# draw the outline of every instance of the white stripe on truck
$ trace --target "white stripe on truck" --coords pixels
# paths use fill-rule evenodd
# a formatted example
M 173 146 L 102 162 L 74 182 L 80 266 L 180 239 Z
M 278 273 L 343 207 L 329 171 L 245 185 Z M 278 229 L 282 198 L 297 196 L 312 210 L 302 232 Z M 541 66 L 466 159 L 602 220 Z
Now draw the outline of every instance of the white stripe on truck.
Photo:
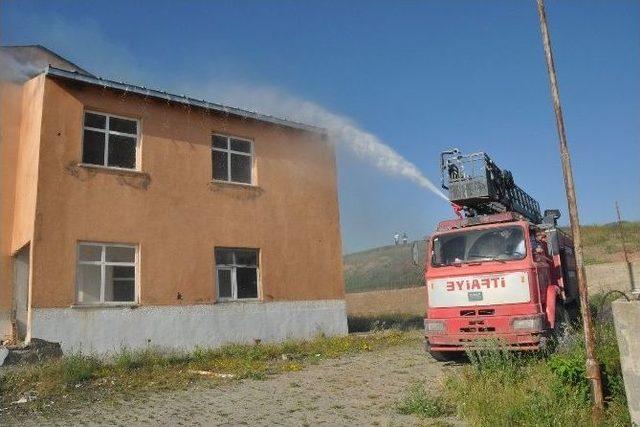
M 429 280 L 427 284 L 429 307 L 451 307 L 464 306 L 487 305 L 528 302 L 530 298 L 528 276 L 526 272 L 513 272 L 509 273 L 482 274 L 478 275 L 444 278 Z

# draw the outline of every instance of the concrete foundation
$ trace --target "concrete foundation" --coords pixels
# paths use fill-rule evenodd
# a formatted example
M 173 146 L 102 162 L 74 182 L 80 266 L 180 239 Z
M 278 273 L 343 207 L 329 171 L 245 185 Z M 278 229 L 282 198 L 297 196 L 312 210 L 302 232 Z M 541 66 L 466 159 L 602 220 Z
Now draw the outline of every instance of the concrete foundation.
M 53 342 L 59 342 L 65 354 L 76 352 L 101 355 L 116 352 L 122 349 L 141 349 L 149 346 L 179 350 L 189 350 L 195 347 L 217 347 L 227 343 L 251 343 L 255 341 L 274 342 L 289 339 L 309 339 L 321 333 L 331 336 L 347 334 L 346 306 L 344 300 L 305 301 L 221 303 L 209 305 L 117 307 L 84 307 L 33 309 L 31 336 Z
M 612 304 L 616 333 L 619 347 L 624 380 L 629 409 L 632 421 L 634 425 L 640 425 L 640 301 L 615 301 Z

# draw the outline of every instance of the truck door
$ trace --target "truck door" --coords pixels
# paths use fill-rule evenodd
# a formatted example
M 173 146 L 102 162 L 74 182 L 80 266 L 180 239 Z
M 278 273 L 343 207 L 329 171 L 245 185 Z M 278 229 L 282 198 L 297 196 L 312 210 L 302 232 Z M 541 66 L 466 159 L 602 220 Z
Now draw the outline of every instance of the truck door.
M 548 251 L 547 244 L 544 233 L 539 233 L 536 229 L 532 228 L 529 231 L 532 250 L 532 255 L 535 267 L 536 280 L 538 284 L 540 301 L 544 306 L 546 303 L 546 294 L 548 285 L 551 281 L 552 261 L 548 256 Z

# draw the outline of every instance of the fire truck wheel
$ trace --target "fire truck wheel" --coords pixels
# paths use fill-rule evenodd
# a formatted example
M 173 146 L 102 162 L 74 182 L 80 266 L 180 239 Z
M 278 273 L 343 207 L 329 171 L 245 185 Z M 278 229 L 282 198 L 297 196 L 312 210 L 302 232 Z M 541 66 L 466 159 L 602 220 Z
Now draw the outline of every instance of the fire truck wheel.
M 444 362 L 453 361 L 459 359 L 462 353 L 461 352 L 449 351 L 445 352 L 439 351 L 433 351 L 429 350 L 429 354 L 430 354 L 432 358 L 439 362 Z
M 557 344 L 561 344 L 566 337 L 568 332 L 569 320 L 568 314 L 566 309 L 562 301 L 556 301 L 555 308 L 555 322 L 554 327 L 552 333 L 555 340 Z
M 567 312 L 568 322 L 572 325 L 578 324 L 581 320 L 581 314 L 580 305 L 578 301 L 573 301 L 565 306 L 566 314 Z

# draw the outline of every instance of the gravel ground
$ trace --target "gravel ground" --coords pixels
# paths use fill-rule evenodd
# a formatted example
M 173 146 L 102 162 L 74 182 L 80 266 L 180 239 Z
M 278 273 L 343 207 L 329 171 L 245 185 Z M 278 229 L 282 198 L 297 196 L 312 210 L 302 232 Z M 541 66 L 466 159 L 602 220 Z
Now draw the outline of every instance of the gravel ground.
M 432 425 L 434 420 L 424 420 L 417 417 L 398 414 L 394 405 L 414 382 L 422 381 L 429 390 L 436 390 L 443 372 L 448 369 L 456 369 L 436 362 L 426 355 L 420 343 L 415 342 L 405 345 L 326 361 L 306 367 L 301 371 L 282 374 L 263 380 L 232 381 L 221 386 L 212 387 L 202 383 L 185 391 L 169 392 L 156 392 L 126 400 L 117 398 L 68 412 L 59 418 L 0 419 L 0 423 L 27 425 L 233 425 L 394 425 Z M 460 425 L 454 418 L 435 421 L 437 425 Z

